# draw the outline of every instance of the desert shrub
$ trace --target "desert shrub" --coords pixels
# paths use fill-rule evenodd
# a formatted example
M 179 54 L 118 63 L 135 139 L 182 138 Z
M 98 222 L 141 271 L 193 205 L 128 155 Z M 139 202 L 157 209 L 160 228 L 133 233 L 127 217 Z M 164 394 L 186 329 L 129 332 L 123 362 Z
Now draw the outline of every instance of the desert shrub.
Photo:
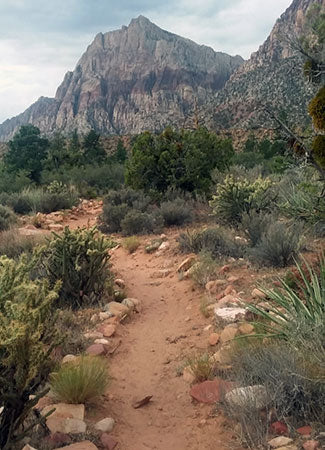
M 244 347 L 232 357 L 233 372 L 239 385 L 243 386 L 262 385 L 266 388 L 267 396 L 269 400 L 269 408 L 273 407 L 279 420 L 286 420 L 291 417 L 292 425 L 296 426 L 301 421 L 308 423 L 312 421 L 318 421 L 323 424 L 325 416 L 322 404 L 325 394 L 324 365 L 322 379 L 320 377 L 322 370 L 317 368 L 311 360 L 309 355 L 304 349 L 284 343 L 274 342 L 268 345 L 261 344 Z
M 66 403 L 79 404 L 88 403 L 93 400 L 104 394 L 109 382 L 108 370 L 107 365 L 107 361 L 103 358 L 92 356 L 81 356 L 75 361 L 63 364 L 57 372 L 51 374 L 50 383 L 52 392 L 57 399 Z
M 303 228 L 301 224 L 290 224 L 278 221 L 270 225 L 257 244 L 257 245 L 248 252 L 251 260 L 263 266 L 281 267 L 285 267 L 293 263 L 295 258 L 297 258 L 302 245 L 302 240 Z
M 61 192 L 51 192 L 41 189 L 27 189 L 19 193 L 9 194 L 0 198 L 0 201 L 9 206 L 18 214 L 27 214 L 33 211 L 35 213 L 40 212 L 45 214 L 64 209 L 68 209 L 77 204 L 78 200 L 76 193 L 71 189 L 66 188 Z
M 45 237 L 41 236 L 26 236 L 20 235 L 17 229 L 11 228 L 11 229 L 4 231 L 0 233 L 0 255 L 5 255 L 11 258 L 15 259 L 19 257 L 23 253 L 27 253 L 31 254 L 36 246 L 42 243 Z
M 289 339 L 292 333 L 301 332 L 302 327 L 309 330 L 308 333 L 312 333 L 313 329 L 323 329 L 324 335 L 325 299 L 325 256 L 320 258 L 319 269 L 314 269 L 305 261 L 304 266 L 300 263 L 295 263 L 300 278 L 298 291 L 296 286 L 291 286 L 285 281 L 281 280 L 281 290 L 263 290 L 272 303 L 272 307 L 268 308 L 251 305 L 247 306 L 261 320 L 260 326 L 268 336 L 271 336 L 284 339 Z M 325 337 L 323 344 L 325 347 Z M 305 336 L 305 341 L 308 337 L 309 336 Z
M 131 189 L 122 189 L 118 191 L 113 190 L 108 193 L 104 200 L 102 213 L 99 220 L 100 222 L 100 229 L 104 232 L 110 233 L 119 232 L 122 230 L 122 222 L 126 215 L 133 209 L 142 212 L 146 211 L 151 202 L 151 199 L 140 191 L 135 191 Z
M 265 231 L 270 225 L 276 221 L 275 213 L 270 213 L 258 212 L 255 210 L 253 210 L 248 213 L 243 213 L 241 221 L 243 230 L 251 245 L 253 246 L 257 245 L 260 241 Z
M 162 218 L 158 212 L 154 212 L 150 213 L 142 212 L 138 210 L 130 210 L 121 222 L 121 227 L 123 235 L 147 234 L 160 232 L 162 228 L 163 224 Z
M 241 219 L 243 213 L 248 213 L 253 209 L 258 211 L 263 210 L 270 206 L 270 188 L 272 184 L 270 179 L 257 178 L 255 181 L 251 182 L 246 179 L 237 179 L 230 175 L 225 178 L 224 182 L 217 185 L 216 192 L 211 201 L 210 205 L 217 220 L 226 223 L 237 224 Z
M 9 208 L 5 206 L 0 205 L 0 232 L 6 230 L 10 227 L 16 222 L 16 218 L 12 210 Z
M 53 304 L 58 296 L 59 284 L 55 284 L 51 290 L 47 279 L 31 281 L 29 275 L 33 262 L 30 258 L 22 257 L 18 262 L 1 256 L 0 261 L 0 376 L 1 380 L 0 387 L 1 406 L 4 408 L 0 416 L 0 449 L 11 448 L 11 445 L 22 437 L 26 431 L 23 427 L 26 418 L 38 401 L 48 390 L 41 389 L 50 371 L 50 355 L 54 347 L 58 343 L 55 324 L 56 316 L 53 310 Z
M 204 287 L 206 283 L 216 278 L 217 264 L 214 258 L 210 254 L 206 253 L 201 253 L 197 262 L 191 269 L 191 274 L 190 276 L 193 280 L 197 284 Z
M 235 258 L 242 257 L 244 253 L 244 247 L 242 244 L 235 240 L 234 236 L 227 230 L 221 227 L 216 227 L 190 232 L 181 233 L 178 239 L 180 248 L 182 252 L 191 252 L 198 253 L 203 252 L 211 254 L 213 258 L 225 257 L 233 257 Z
M 64 336 L 60 345 L 61 350 L 63 355 L 71 354 L 75 355 L 84 353 L 86 349 L 91 343 L 84 335 L 89 328 L 90 320 L 93 311 L 89 310 L 89 314 L 85 314 L 85 310 L 78 311 L 69 309 L 59 310 L 56 322 L 56 328 L 60 336 Z
M 188 357 L 185 363 L 185 366 L 188 367 L 193 374 L 196 382 L 201 382 L 213 379 L 215 375 L 215 364 L 211 358 L 210 354 L 206 352 L 204 353 L 199 353 L 192 356 Z
M 105 289 L 105 283 L 109 273 L 108 262 L 110 257 L 107 250 L 112 247 L 113 243 L 98 232 L 96 228 L 71 230 L 67 226 L 63 233 L 59 235 L 52 232 L 52 238 L 47 240 L 47 243 L 38 250 L 40 258 L 40 272 L 49 279 L 51 285 L 54 285 L 57 280 L 62 280 L 62 285 L 59 295 L 59 301 L 62 306 L 73 308 L 77 308 L 95 303 L 103 293 Z
M 140 241 L 137 237 L 133 236 L 131 236 L 123 240 L 123 247 L 131 254 L 135 252 L 138 248 L 140 245 Z
M 162 202 L 160 206 L 160 212 L 163 218 L 165 226 L 172 226 L 174 225 L 179 226 L 190 223 L 194 220 L 194 214 L 192 206 L 190 202 L 186 201 L 181 198 L 177 198 L 169 201 Z

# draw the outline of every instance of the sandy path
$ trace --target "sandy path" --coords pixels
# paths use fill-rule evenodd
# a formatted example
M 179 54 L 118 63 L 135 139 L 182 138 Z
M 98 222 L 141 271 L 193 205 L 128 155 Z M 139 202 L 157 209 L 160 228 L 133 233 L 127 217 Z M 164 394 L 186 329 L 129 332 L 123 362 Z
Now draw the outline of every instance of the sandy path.
M 132 257 L 121 248 L 114 252 L 112 259 L 115 271 L 126 281 L 128 296 L 140 299 L 143 304 L 142 312 L 132 318 L 130 322 L 118 328 L 122 343 L 118 351 L 113 357 L 111 363 L 112 384 L 109 390 L 110 398 L 101 408 L 116 418 L 116 425 L 112 434 L 119 443 L 119 450 L 144 450 L 148 449 L 167 450 L 226 450 L 238 448 L 229 428 L 221 416 L 211 417 L 212 408 L 208 405 L 193 404 L 189 395 L 189 386 L 181 377 L 177 376 L 177 368 L 184 362 L 184 357 L 197 349 L 207 347 L 208 333 L 202 330 L 208 323 L 199 312 L 199 294 L 194 291 L 190 281 L 179 281 L 175 269 L 183 256 L 175 256 L 170 249 L 169 254 L 158 257 L 146 254 L 140 249 Z M 132 404 L 133 397 L 140 398 L 148 395 L 154 395 L 151 403 L 139 409 L 133 409 Z M 167 278 L 157 278 L 155 272 L 168 267 L 172 272 Z

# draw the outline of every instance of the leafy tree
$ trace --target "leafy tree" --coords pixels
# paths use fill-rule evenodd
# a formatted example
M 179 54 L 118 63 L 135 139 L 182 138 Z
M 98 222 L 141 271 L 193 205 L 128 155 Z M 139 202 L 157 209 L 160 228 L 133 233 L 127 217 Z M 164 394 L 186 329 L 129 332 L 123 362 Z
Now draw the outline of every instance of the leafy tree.
M 71 166 L 76 166 L 81 164 L 82 157 L 81 146 L 81 145 L 78 134 L 76 129 L 75 129 L 71 136 L 71 137 L 68 144 L 68 149 L 70 162 Z
M 18 172 L 24 169 L 28 174 L 29 178 L 37 183 L 40 178 L 40 174 L 43 167 L 44 161 L 46 158 L 49 145 L 49 140 L 40 136 L 40 130 L 36 127 L 32 125 L 23 125 L 9 143 L 9 149 L 4 158 L 4 163 L 9 172 Z
M 142 189 L 146 191 L 152 191 L 164 192 L 171 188 L 192 192 L 207 192 L 211 185 L 211 171 L 215 168 L 222 170 L 226 169 L 234 152 L 230 140 L 221 140 L 216 134 L 208 132 L 205 128 L 199 128 L 193 131 L 186 130 L 176 131 L 169 128 L 157 136 L 149 132 L 143 133 L 136 138 L 132 147 L 132 152 L 127 164 L 126 173 L 126 183 L 135 189 Z
M 127 158 L 127 152 L 122 140 L 123 139 L 119 139 L 117 146 L 116 151 L 113 156 L 114 160 L 119 163 L 124 164 Z
M 47 168 L 51 170 L 57 170 L 64 165 L 68 164 L 70 161 L 69 152 L 67 146 L 66 139 L 60 132 L 56 132 L 50 142 L 48 152 L 46 164 Z
M 82 146 L 83 150 L 83 157 L 86 164 L 90 163 L 91 164 L 96 164 L 94 163 L 100 164 L 104 162 L 106 158 L 106 153 L 102 146 L 100 142 L 100 135 L 94 130 L 90 130 L 88 134 L 84 138 Z

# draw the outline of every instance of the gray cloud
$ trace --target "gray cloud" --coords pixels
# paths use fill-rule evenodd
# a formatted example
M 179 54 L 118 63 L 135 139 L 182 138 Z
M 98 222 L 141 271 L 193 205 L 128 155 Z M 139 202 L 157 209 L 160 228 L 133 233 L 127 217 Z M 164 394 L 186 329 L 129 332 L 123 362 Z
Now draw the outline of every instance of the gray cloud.
M 103 0 L 0 0 L 0 123 L 5 119 L 21 112 L 42 95 L 53 96 L 66 71 L 73 69 L 78 59 L 97 33 L 109 31 L 128 24 L 133 17 L 143 14 L 159 26 L 170 31 L 222 51 L 232 54 L 239 54 L 247 58 L 266 38 L 277 17 L 289 6 L 291 0 L 275 0 L 262 2 L 258 0 L 137 0 L 121 0 L 117 1 Z

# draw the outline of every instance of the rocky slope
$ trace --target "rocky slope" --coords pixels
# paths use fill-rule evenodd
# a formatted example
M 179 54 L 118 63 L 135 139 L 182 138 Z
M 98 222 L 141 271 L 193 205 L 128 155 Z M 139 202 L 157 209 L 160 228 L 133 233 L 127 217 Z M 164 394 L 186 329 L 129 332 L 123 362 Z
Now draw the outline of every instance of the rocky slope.
M 302 63 L 300 55 L 294 51 L 289 41 L 291 37 L 300 36 L 307 9 L 314 3 L 325 4 L 325 0 L 293 0 L 292 4 L 277 21 L 270 35 L 258 51 L 235 72 L 227 83 L 224 89 L 218 93 L 209 108 L 209 115 L 206 109 L 203 113 L 211 128 L 235 128 L 244 129 L 264 126 L 268 123 L 267 116 L 261 112 L 261 103 L 270 105 L 278 113 L 284 112 L 293 124 L 303 124 L 308 123 L 307 106 L 314 92 L 313 87 L 307 84 L 302 75 Z
M 142 16 L 132 20 L 129 26 L 121 29 L 103 34 L 99 33 L 83 55 L 73 72 L 68 72 L 58 89 L 54 99 L 42 97 L 22 114 L 0 125 L 0 140 L 9 139 L 21 124 L 31 123 L 37 126 L 44 132 L 49 133 L 58 130 L 68 133 L 76 128 L 82 133 L 93 127 L 102 133 L 119 133 L 124 134 L 137 133 L 147 129 L 158 130 L 169 124 L 181 124 L 197 100 L 199 105 L 207 102 L 215 92 L 221 89 L 234 71 L 244 62 L 240 56 L 232 57 L 226 54 L 216 52 L 209 47 L 198 45 L 193 42 L 161 29 Z

